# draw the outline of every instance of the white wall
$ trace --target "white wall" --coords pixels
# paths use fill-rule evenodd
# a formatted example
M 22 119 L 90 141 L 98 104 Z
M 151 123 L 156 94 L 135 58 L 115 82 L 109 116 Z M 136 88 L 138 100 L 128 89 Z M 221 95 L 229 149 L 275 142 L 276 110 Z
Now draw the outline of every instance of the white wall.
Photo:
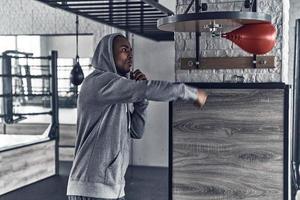
M 176 0 L 159 0 L 159 3 L 170 10 L 175 13 L 176 7 Z
M 169 121 L 168 114 L 168 102 L 158 102 L 150 101 L 148 109 L 148 116 L 144 136 L 141 140 L 134 140 L 132 149 L 133 153 L 133 164 L 136 165 L 159 166 L 166 167 L 168 166 L 168 130 Z M 147 78 L 151 80 L 159 80 L 174 81 L 175 74 L 174 69 L 175 57 L 174 42 L 157 42 L 146 39 L 139 36 L 134 36 L 134 68 L 139 69 L 146 74 Z
M 70 35 L 66 36 L 42 36 L 41 39 L 46 45 L 48 51 L 53 50 L 57 50 L 59 53 L 59 57 L 62 58 L 75 58 L 76 54 L 76 39 L 75 35 Z M 91 58 L 93 55 L 94 40 L 93 42 L 94 35 L 80 35 L 78 40 L 78 44 L 79 48 L 78 47 L 79 56 L 82 58 Z
M 134 140 L 132 147 L 132 164 L 136 165 L 168 167 L 168 161 L 169 127 L 169 115 L 168 102 L 158 102 L 150 101 L 148 109 L 148 115 L 144 137 L 139 140 Z M 135 69 L 139 69 L 146 74 L 147 78 L 151 80 L 159 80 L 174 81 L 175 75 L 175 53 L 174 42 L 157 42 L 134 35 L 134 65 Z M 166 7 L 174 12 L 176 4 L 176 0 L 160 0 L 159 2 Z

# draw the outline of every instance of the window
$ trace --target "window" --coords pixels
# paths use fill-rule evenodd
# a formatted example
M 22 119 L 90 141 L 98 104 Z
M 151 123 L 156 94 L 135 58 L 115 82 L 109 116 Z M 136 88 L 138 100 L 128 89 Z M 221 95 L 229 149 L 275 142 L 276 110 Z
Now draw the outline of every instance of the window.
M 16 50 L 16 36 L 0 36 L 0 53 L 2 54 L 4 51 L 9 50 Z

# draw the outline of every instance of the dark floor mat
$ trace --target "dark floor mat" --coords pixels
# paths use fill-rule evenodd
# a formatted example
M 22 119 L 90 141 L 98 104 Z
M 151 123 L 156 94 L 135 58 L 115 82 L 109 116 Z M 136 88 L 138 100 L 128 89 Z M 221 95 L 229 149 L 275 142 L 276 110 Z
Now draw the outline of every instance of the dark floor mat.
M 126 196 L 126 200 L 168 200 L 168 168 L 130 166 L 127 171 L 126 176 L 126 185 L 125 190 Z M 60 175 L 51 177 L 11 192 L 4 195 L 0 196 L 0 200 L 67 200 L 66 193 L 68 174 L 70 163 L 63 163 L 63 167 L 60 171 Z

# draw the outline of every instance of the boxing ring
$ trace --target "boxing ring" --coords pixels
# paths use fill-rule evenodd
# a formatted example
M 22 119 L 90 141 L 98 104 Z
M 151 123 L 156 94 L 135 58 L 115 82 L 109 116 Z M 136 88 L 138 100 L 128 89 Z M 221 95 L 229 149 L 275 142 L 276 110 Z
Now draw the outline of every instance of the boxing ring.
M 44 57 L 34 57 L 27 53 L 12 51 L 5 51 L 1 57 L 1 68 L 0 77 L 2 80 L 0 90 L 1 110 L 0 119 L 2 120 L 0 130 L 0 195 L 30 184 L 48 177 L 58 174 L 58 151 L 59 131 L 58 126 L 59 122 L 58 117 L 58 103 L 57 80 L 57 52 L 52 50 L 51 55 Z M 49 110 L 44 112 L 26 112 L 18 111 L 14 108 L 16 99 L 33 99 L 37 97 L 42 98 L 50 98 Z M 30 74 L 30 67 L 27 63 L 25 66 L 25 75 L 18 73 L 14 69 L 14 61 L 19 59 L 34 60 L 39 60 L 40 63 L 47 63 L 49 74 Z M 31 80 L 40 79 L 48 81 L 48 91 L 33 91 L 29 89 L 25 91 L 18 91 L 16 85 L 19 79 L 26 80 L 28 88 L 31 88 Z M 51 115 L 50 123 L 39 127 L 32 125 L 19 123 L 28 116 L 33 116 L 36 115 Z M 27 135 L 29 128 L 32 133 Z M 12 128 L 14 124 L 19 128 Z

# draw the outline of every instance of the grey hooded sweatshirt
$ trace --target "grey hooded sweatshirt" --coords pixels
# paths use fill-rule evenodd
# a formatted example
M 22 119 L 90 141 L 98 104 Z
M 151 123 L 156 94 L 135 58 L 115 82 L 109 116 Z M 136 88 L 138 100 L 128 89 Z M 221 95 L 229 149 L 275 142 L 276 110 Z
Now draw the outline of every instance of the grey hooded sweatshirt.
M 125 184 L 124 176 L 129 162 L 130 142 L 132 138 L 138 139 L 143 137 L 146 118 L 146 109 L 148 104 L 147 100 L 158 101 L 170 101 L 178 99 L 189 100 L 197 100 L 197 89 L 185 85 L 181 83 L 172 83 L 164 81 L 135 80 L 131 80 L 119 75 L 117 72 L 113 56 L 113 40 L 118 34 L 112 34 L 104 37 L 99 43 L 96 49 L 92 60 L 92 64 L 95 70 L 84 79 L 79 93 L 77 105 L 77 128 L 75 150 L 75 155 L 68 182 L 67 195 L 83 196 L 88 197 L 114 199 L 125 196 L 124 188 Z M 133 103 L 133 112 L 128 111 L 128 103 Z

